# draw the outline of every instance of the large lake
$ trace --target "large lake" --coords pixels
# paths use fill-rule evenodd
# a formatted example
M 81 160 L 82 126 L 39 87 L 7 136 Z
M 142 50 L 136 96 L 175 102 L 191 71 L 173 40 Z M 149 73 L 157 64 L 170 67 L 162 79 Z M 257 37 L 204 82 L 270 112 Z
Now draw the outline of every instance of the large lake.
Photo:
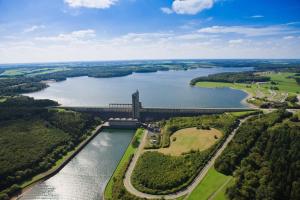
M 131 95 L 137 88 L 140 92 L 140 97 L 144 107 L 245 107 L 240 101 L 247 96 L 244 92 L 227 88 L 220 88 L 212 89 L 207 88 L 191 87 L 189 83 L 191 79 L 200 76 L 204 76 L 215 73 L 223 72 L 242 71 L 249 70 L 249 68 L 221 68 L 202 68 L 185 71 L 161 71 L 154 73 L 135 73 L 128 76 L 112 78 L 95 78 L 85 77 L 69 78 L 65 81 L 52 83 L 49 83 L 49 87 L 44 90 L 26 95 L 40 99 L 52 99 L 57 101 L 64 106 L 108 106 L 109 103 L 131 103 Z
M 70 78 L 65 81 L 50 84 L 45 90 L 27 95 L 37 98 L 47 98 L 55 100 L 66 106 L 106 106 L 110 103 L 130 103 L 131 99 L 131 94 L 138 88 L 140 92 L 141 100 L 145 106 L 154 107 L 245 107 L 240 101 L 247 96 L 245 93 L 240 91 L 226 88 L 208 89 L 189 86 L 190 80 L 195 77 L 221 72 L 250 70 L 245 68 L 241 69 L 233 68 L 216 68 L 206 69 L 205 68 L 185 71 L 173 71 L 150 73 L 141 73 L 123 77 L 113 78 L 90 78 L 86 77 Z M 53 200 L 97 200 L 101 199 L 105 186 L 126 149 L 135 131 L 117 130 L 105 130 L 98 135 L 74 158 L 57 174 L 48 180 L 33 187 L 34 188 L 23 195 L 22 200 L 40 200 L 44 199 Z

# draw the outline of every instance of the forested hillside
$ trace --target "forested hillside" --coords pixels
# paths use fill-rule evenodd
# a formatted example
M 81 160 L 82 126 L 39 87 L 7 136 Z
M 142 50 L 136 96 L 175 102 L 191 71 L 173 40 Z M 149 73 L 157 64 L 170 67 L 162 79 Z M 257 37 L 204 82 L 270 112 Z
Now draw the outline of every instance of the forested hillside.
M 249 120 L 241 127 L 233 140 L 216 162 L 215 166 L 218 171 L 223 173 L 233 175 L 235 179 L 234 185 L 227 190 L 228 199 L 239 200 L 266 199 L 282 200 L 289 199 L 300 199 L 300 130 L 300 123 L 298 117 L 284 111 L 277 111 L 272 113 L 264 115 L 260 115 Z
M 270 80 L 270 78 L 268 77 L 256 75 L 254 72 L 224 72 L 226 73 L 221 73 L 209 75 L 206 77 L 199 77 L 191 80 L 191 85 L 195 85 L 198 82 L 206 82 L 204 81 L 215 82 L 234 83 L 244 83 L 261 82 L 265 82 Z
M 80 113 L 46 108 L 48 106 L 58 105 L 57 103 L 49 100 L 36 100 L 26 97 L 10 97 L 0 104 L 0 192 L 0 198 L 5 199 L 20 189 L 20 184 L 37 174 L 45 171 L 49 169 L 55 164 L 57 160 L 61 158 L 68 152 L 74 149 L 90 132 L 95 125 L 99 122 L 92 116 Z

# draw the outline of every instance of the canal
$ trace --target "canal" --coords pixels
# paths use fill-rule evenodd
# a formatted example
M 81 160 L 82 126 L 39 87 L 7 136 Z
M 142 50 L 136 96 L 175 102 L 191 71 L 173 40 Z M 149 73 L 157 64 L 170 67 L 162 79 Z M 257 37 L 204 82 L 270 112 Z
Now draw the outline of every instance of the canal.
M 46 200 L 44 199 L 53 200 L 97 200 L 101 199 L 105 186 L 122 156 L 131 140 L 134 134 L 134 130 L 118 130 L 104 129 L 74 158 L 57 174 L 44 182 L 36 185 L 29 191 L 25 193 L 21 199 L 24 200 Z

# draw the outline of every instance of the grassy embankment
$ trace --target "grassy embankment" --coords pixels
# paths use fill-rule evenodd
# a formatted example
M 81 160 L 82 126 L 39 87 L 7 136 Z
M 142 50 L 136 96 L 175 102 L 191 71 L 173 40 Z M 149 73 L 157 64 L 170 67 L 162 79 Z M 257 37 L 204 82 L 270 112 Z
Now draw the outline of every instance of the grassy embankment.
M 129 145 L 124 154 L 118 165 L 105 188 L 104 196 L 106 200 L 110 199 L 114 199 L 113 197 L 113 193 L 114 187 L 119 187 L 115 185 L 117 179 L 121 179 L 121 183 L 123 180 L 123 174 L 126 170 L 126 168 L 132 157 L 136 151 L 142 138 L 144 131 L 143 129 L 138 129 L 136 132 L 132 141 Z
M 188 200 L 208 200 L 206 199 L 215 200 L 224 200 L 226 199 L 225 194 L 226 188 L 230 185 L 233 178 L 232 176 L 227 176 L 217 171 L 216 171 L 214 167 L 211 167 L 205 177 L 201 182 L 193 191 L 188 198 Z

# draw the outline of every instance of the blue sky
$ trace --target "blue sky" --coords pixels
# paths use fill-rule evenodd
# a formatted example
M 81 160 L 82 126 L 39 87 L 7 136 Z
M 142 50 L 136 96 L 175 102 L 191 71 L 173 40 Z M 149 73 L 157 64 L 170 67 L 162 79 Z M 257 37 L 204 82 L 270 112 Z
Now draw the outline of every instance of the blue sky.
M 0 63 L 34 62 L 89 60 L 157 59 L 202 58 L 300 58 L 300 0 L 294 0 L 169 0 L 0 0 Z

